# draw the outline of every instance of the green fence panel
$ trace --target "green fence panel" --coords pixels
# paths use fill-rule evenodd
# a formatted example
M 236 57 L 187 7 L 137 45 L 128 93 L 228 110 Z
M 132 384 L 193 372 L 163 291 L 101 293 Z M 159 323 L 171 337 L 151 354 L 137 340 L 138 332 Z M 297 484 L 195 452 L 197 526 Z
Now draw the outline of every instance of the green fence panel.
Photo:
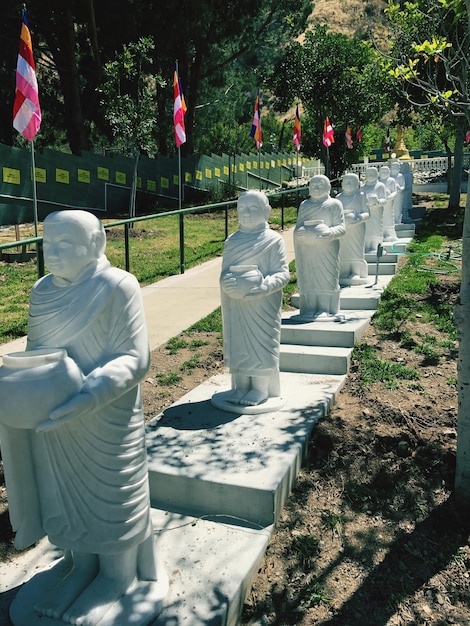
M 135 165 L 135 158 L 118 155 L 101 155 L 84 152 L 79 156 L 64 153 L 49 149 L 35 152 L 35 176 L 39 220 L 43 220 L 49 212 L 62 208 L 91 210 L 101 216 L 125 216 L 129 214 L 130 202 Z M 266 154 L 253 152 L 249 154 L 193 155 L 181 158 L 181 178 L 182 200 L 187 203 L 205 203 L 209 192 L 214 191 L 225 182 L 233 183 L 239 191 L 250 188 L 267 190 L 282 186 L 283 182 L 292 178 L 293 166 L 296 156 L 289 153 Z M 0 225 L 30 222 L 34 220 L 31 151 L 0 144 L 0 164 L 2 168 L 0 182 Z M 178 206 L 180 175 L 178 155 L 158 157 L 154 159 L 139 155 L 136 184 L 136 214 L 150 213 L 156 210 L 171 210 Z

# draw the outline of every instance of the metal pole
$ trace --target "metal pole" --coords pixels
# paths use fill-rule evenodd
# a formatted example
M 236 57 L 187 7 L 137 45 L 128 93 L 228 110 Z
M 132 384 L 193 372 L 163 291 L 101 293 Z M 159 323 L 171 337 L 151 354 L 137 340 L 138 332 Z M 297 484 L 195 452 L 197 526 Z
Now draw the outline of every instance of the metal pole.
M 38 237 L 38 206 L 36 185 L 35 166 L 35 162 L 34 141 L 30 141 L 31 149 L 31 156 L 32 178 L 33 204 L 35 237 Z M 36 246 L 36 259 L 37 265 L 38 279 L 44 275 L 44 260 L 39 258 L 43 254 L 42 247 Z
M 180 257 L 180 273 L 183 274 L 185 270 L 184 238 L 184 217 L 182 211 L 179 214 L 179 223 Z M 178 196 L 178 207 L 180 211 L 182 208 L 182 192 L 181 169 L 181 151 L 179 146 L 178 151 L 178 185 L 179 191 Z
M 130 272 L 130 259 L 129 238 L 129 224 L 127 221 L 124 226 L 125 242 L 125 267 L 126 271 Z

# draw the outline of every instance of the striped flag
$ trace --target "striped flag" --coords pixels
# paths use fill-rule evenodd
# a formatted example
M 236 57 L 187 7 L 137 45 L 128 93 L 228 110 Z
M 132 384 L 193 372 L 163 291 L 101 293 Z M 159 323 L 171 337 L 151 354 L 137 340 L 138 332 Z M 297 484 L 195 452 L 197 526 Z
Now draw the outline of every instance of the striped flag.
M 28 140 L 32 141 L 39 130 L 41 123 L 41 113 L 38 94 L 38 87 L 35 70 L 35 64 L 33 56 L 32 42 L 28 24 L 26 9 L 22 9 L 22 23 L 16 73 L 16 87 L 13 111 L 13 127 Z
M 391 148 L 391 141 L 390 134 L 390 130 L 388 127 L 385 143 L 385 150 L 386 152 L 390 152 Z
M 346 124 L 345 138 L 346 144 L 348 148 L 349 149 L 353 149 L 353 142 L 351 130 L 349 123 Z
M 296 111 L 294 121 L 293 144 L 294 143 L 296 151 L 298 152 L 300 151 L 301 143 L 301 125 L 298 107 L 298 105 L 297 104 Z
M 174 77 L 174 110 L 173 114 L 176 145 L 179 148 L 182 144 L 186 142 L 186 135 L 184 118 L 187 108 L 185 102 L 180 80 L 178 76 L 177 70 L 175 66 Z
M 256 147 L 259 150 L 262 146 L 262 132 L 261 125 L 260 112 L 259 95 L 257 95 L 255 103 L 254 111 L 254 115 L 252 127 L 250 132 L 250 136 L 255 139 Z
M 363 138 L 362 130 L 360 125 L 357 126 L 356 135 L 356 141 L 361 142 L 362 142 Z
M 334 142 L 334 131 L 332 126 L 328 117 L 325 118 L 325 119 L 323 131 L 323 143 L 327 148 L 331 146 Z

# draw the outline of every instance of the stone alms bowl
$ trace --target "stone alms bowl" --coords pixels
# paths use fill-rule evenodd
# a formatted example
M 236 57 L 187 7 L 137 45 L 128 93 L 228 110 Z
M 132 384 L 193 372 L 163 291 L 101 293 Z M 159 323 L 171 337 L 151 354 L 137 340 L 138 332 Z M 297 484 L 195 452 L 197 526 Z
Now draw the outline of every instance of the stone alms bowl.
M 237 290 L 232 296 L 240 299 L 246 296 L 250 292 L 252 288 L 260 286 L 262 282 L 263 277 L 257 265 L 235 265 L 228 268 L 230 272 L 237 282 Z
M 69 357 L 65 349 L 48 349 L 44 348 L 22 352 L 9 353 L 3 356 L 3 365 L 0 369 L 0 423 L 13 428 L 34 429 L 41 422 L 47 419 L 51 411 L 64 403 L 80 392 L 83 382 L 83 376 L 77 364 Z

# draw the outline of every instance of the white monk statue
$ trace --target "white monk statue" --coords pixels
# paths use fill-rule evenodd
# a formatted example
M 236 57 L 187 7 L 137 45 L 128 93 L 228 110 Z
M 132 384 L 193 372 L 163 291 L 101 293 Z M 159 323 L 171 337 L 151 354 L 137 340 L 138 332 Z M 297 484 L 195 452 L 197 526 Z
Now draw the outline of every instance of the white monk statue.
M 390 166 L 390 175 L 395 181 L 397 191 L 397 195 L 395 197 L 393 206 L 394 210 L 394 216 L 395 224 L 401 224 L 403 220 L 403 206 L 405 186 L 405 179 L 403 175 L 400 170 L 401 168 L 399 161 L 393 161 Z
M 397 189 L 395 179 L 390 174 L 390 168 L 387 166 L 381 166 L 379 170 L 379 181 L 385 185 L 386 193 L 386 201 L 384 205 L 383 220 L 383 240 L 386 242 L 396 241 L 397 237 L 395 227 L 394 202 L 397 195 Z
M 330 197 L 331 183 L 325 175 L 315 175 L 310 179 L 309 186 L 310 197 L 301 203 L 294 232 L 294 240 L 297 276 L 300 300 L 300 318 L 307 320 L 329 318 L 338 314 L 340 306 L 339 265 L 339 240 L 345 233 L 345 223 L 341 201 Z
M 353 173 L 348 173 L 343 176 L 342 183 L 342 192 L 336 197 L 343 205 L 346 232 L 340 239 L 340 285 L 353 285 L 368 283 L 368 266 L 365 260 L 365 238 L 366 220 L 370 219 L 370 214 L 365 193 L 360 188 L 360 181 L 358 175 Z
M 405 188 L 403 194 L 403 202 L 402 211 L 403 221 L 408 222 L 410 221 L 410 215 L 409 211 L 413 208 L 413 199 L 412 195 L 413 185 L 413 172 L 410 165 L 410 162 L 402 161 L 400 165 L 400 171 L 404 178 L 405 184 Z
M 368 254 L 377 254 L 378 244 L 383 243 L 383 217 L 384 207 L 386 200 L 386 192 L 385 185 L 378 180 L 378 169 L 373 166 L 366 168 L 365 179 L 362 190 L 366 195 L 368 205 L 370 212 L 370 217 L 366 224 L 365 251 Z
M 259 191 L 251 190 L 241 193 L 237 205 L 239 228 L 225 242 L 220 280 L 223 324 L 224 359 L 231 375 L 231 390 L 213 395 L 212 404 L 229 411 L 258 413 L 273 410 L 280 402 L 279 362 L 282 296 L 282 288 L 290 280 L 284 241 L 282 237 L 270 228 L 267 221 L 271 211 L 267 196 Z
M 84 378 L 80 391 L 45 415 L 34 429 L 1 426 L 1 442 L 12 527 L 16 532 L 15 544 L 21 550 L 45 536 L 63 552 L 63 557 L 49 570 L 34 577 L 20 589 L 10 608 L 10 615 L 14 626 L 39 626 L 51 618 L 67 623 L 89 626 L 109 624 L 147 624 L 150 616 L 160 612 L 168 587 L 165 572 L 157 566 L 151 518 L 142 402 L 140 384 L 149 367 L 149 346 L 139 284 L 133 275 L 110 265 L 104 253 L 106 238 L 101 222 L 89 212 L 72 210 L 52 213 L 44 221 L 44 259 L 50 273 L 36 282 L 31 293 L 26 354 L 61 348 L 76 363 Z M 29 606 L 32 614 L 23 616 Z M 26 387 L 18 393 L 28 395 Z

